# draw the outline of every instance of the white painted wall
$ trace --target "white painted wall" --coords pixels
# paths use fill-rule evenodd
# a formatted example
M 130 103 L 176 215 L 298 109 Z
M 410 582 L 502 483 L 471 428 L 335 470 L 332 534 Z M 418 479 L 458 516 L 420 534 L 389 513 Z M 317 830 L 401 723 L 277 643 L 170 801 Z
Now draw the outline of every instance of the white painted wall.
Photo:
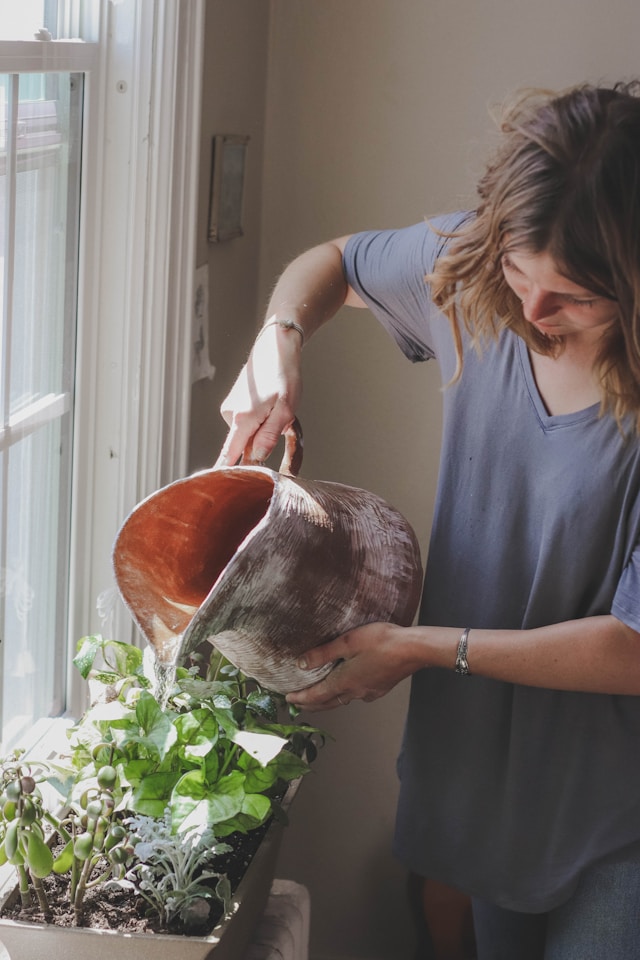
M 215 132 L 250 132 L 243 124 L 264 131 L 264 168 L 252 173 L 248 211 L 251 227 L 246 236 L 218 249 L 198 247 L 215 267 L 211 338 L 217 381 L 194 394 L 192 463 L 207 462 L 223 435 L 216 409 L 248 348 L 253 328 L 277 274 L 294 254 L 326 238 L 359 229 L 409 224 L 428 214 L 472 204 L 474 184 L 494 135 L 487 108 L 515 89 L 528 84 L 557 88 L 586 80 L 611 80 L 640 74 L 640 4 L 635 0 L 472 0 L 270 0 L 209 0 L 207 76 L 202 130 L 207 137 L 219 121 L 236 129 Z M 333 735 L 296 802 L 280 861 L 279 875 L 306 883 L 312 894 L 312 960 L 403 960 L 412 956 L 412 931 L 404 896 L 404 875 L 389 853 L 397 788 L 394 763 L 402 728 L 407 684 L 373 705 L 356 704 L 317 718 Z M 304 353 L 305 392 L 300 413 L 306 437 L 304 475 L 352 483 L 379 492 L 407 514 L 425 543 L 429 527 L 439 448 L 439 397 L 436 369 L 407 363 L 367 313 L 347 310 L 310 343 Z M 201 184 L 208 174 L 208 156 L 204 150 Z M 266 78 L 266 120 L 260 126 Z M 266 11 L 272 12 L 268 35 Z

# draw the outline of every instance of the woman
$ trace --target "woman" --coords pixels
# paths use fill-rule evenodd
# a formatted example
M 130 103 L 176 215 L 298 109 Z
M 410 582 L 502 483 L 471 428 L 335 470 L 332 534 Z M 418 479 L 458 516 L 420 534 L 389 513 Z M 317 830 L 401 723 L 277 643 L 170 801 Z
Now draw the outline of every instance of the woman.
M 342 305 L 368 306 L 411 360 L 438 359 L 444 382 L 444 431 L 439 483 L 419 625 L 368 624 L 308 653 L 307 667 L 338 663 L 326 680 L 289 697 L 303 709 L 320 709 L 381 696 L 411 674 L 412 691 L 399 768 L 401 783 L 394 852 L 411 871 L 471 895 L 479 960 L 628 960 L 640 956 L 640 102 L 636 85 L 581 86 L 559 96 L 536 94 L 523 98 L 504 116 L 502 146 L 480 182 L 478 209 L 398 230 L 358 234 L 316 247 L 289 265 L 275 289 L 262 332 L 222 411 L 231 427 L 219 463 L 235 462 L 248 441 L 262 460 L 294 415 L 300 394 L 300 355 L 303 342 Z

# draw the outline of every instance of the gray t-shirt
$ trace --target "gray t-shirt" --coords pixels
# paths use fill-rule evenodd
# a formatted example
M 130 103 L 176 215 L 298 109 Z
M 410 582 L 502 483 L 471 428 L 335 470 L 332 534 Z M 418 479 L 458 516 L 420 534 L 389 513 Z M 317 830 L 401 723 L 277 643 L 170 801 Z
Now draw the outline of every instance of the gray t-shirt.
M 549 416 L 538 392 L 525 343 L 509 330 L 479 355 L 466 349 L 462 379 L 444 390 L 444 419 L 439 481 L 420 618 L 426 624 L 472 627 L 468 659 L 473 665 L 473 628 L 525 628 L 610 613 L 640 632 L 640 443 L 635 436 L 625 440 L 611 416 L 600 417 L 597 405 L 573 414 Z M 534 912 L 548 910 L 570 896 L 585 865 L 626 851 L 640 853 L 640 698 L 539 689 L 431 668 L 413 676 L 409 711 L 399 765 L 401 784 L 394 852 L 409 869 L 512 909 Z M 400 230 L 364 233 L 352 237 L 343 256 L 347 278 L 411 361 L 437 358 L 446 384 L 456 368 L 450 324 L 431 302 L 425 279 L 447 242 L 423 223 Z M 466 215 L 459 214 L 433 220 L 440 229 L 453 229 Z

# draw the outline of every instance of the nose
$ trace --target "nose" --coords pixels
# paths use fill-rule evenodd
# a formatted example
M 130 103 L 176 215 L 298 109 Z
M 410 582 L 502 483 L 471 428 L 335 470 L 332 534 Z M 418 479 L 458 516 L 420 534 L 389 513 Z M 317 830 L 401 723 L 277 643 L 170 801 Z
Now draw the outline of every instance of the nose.
M 526 319 L 531 322 L 542 320 L 551 316 L 559 309 L 557 302 L 552 294 L 539 290 L 532 286 L 522 299 L 523 312 Z

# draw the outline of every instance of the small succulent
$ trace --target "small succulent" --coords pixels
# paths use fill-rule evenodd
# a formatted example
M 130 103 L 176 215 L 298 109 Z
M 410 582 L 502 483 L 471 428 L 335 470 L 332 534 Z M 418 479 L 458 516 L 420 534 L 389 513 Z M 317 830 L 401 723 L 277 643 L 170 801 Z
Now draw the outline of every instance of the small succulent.
M 48 779 L 50 772 L 43 764 L 26 764 L 20 751 L 14 751 L 8 758 L 0 759 L 0 864 L 8 862 L 16 868 L 23 907 L 30 906 L 32 885 L 45 919 L 50 919 L 51 910 L 42 880 L 51 874 L 70 874 L 70 897 L 78 923 L 82 922 L 86 890 L 111 878 L 123 876 L 133 853 L 126 830 L 115 820 L 115 804 L 113 792 L 116 776 L 114 768 L 105 763 L 98 769 L 95 785 L 84 790 L 78 804 L 62 812 L 47 809 L 38 783 Z M 55 858 L 48 840 L 55 833 L 63 848 Z M 99 877 L 92 876 L 97 865 L 101 867 Z
M 0 865 L 7 862 L 15 866 L 18 878 L 20 895 L 24 906 L 30 903 L 30 882 L 32 883 L 45 918 L 49 917 L 50 909 L 41 880 L 54 869 L 54 857 L 45 839 L 45 834 L 47 815 L 43 805 L 42 795 L 36 779 L 42 779 L 42 771 L 25 763 L 21 751 L 16 750 L 4 761 L 0 761 Z

